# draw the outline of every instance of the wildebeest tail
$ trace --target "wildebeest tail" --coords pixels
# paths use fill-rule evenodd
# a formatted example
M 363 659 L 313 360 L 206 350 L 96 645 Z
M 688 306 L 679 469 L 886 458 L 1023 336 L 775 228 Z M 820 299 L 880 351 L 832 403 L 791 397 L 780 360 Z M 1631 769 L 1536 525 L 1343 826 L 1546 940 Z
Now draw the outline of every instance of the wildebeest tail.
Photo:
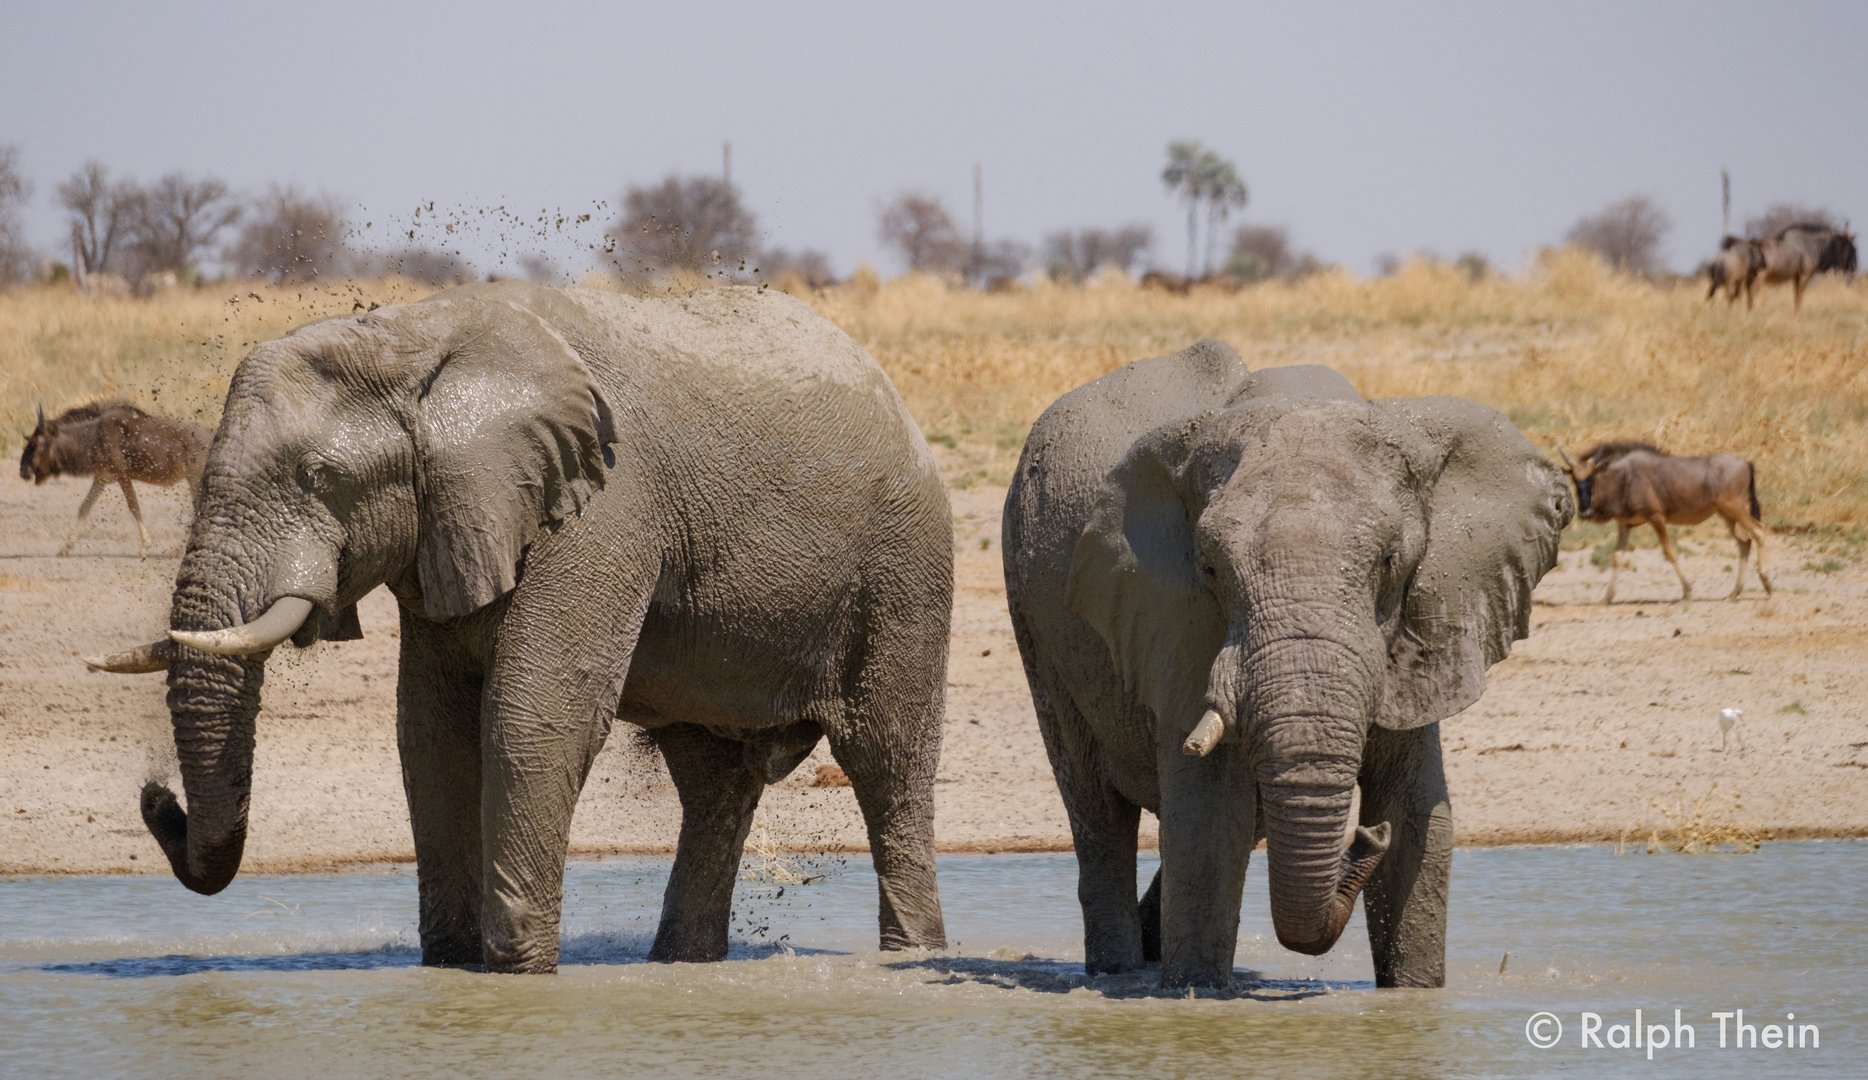
M 1747 462 L 1749 477 L 1748 487 L 1749 491 L 1749 507 L 1752 518 L 1761 523 L 1761 509 L 1756 490 L 1756 468 L 1752 463 Z

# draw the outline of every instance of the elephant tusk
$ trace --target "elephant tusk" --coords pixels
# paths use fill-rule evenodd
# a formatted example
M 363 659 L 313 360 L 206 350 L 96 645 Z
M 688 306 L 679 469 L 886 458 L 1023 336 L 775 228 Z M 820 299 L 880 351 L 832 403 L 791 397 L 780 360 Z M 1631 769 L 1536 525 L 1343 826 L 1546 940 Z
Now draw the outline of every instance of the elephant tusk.
M 147 673 L 166 670 L 175 659 L 175 643 L 165 639 L 107 656 L 84 658 L 84 663 L 92 670 L 126 674 Z
M 1209 709 L 1204 714 L 1193 732 L 1183 744 L 1182 753 L 1188 756 L 1205 757 L 1218 745 L 1225 731 L 1224 721 L 1215 710 Z
M 219 655 L 242 656 L 271 649 L 292 636 L 311 614 L 314 606 L 311 600 L 295 596 L 285 596 L 277 600 L 257 619 L 241 626 L 205 631 L 170 630 L 169 636 L 175 642 L 188 647 Z

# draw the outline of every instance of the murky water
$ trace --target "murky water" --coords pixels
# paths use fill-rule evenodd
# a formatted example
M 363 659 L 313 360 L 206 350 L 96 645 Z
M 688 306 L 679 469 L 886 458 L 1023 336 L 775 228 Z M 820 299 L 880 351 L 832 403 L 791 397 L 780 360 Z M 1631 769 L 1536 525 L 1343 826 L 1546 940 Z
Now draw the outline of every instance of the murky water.
M 1277 948 L 1268 920 L 1262 858 L 1251 867 L 1237 965 L 1252 974 L 1237 992 L 1188 1000 L 1153 993 L 1153 974 L 1086 980 L 1082 971 L 1072 856 L 943 856 L 940 879 L 953 949 L 938 955 L 875 954 L 874 887 L 866 856 L 816 867 L 829 876 L 808 886 L 741 885 L 733 961 L 715 965 L 646 965 L 667 863 L 638 857 L 574 862 L 567 875 L 564 965 L 557 977 L 498 977 L 417 967 L 413 873 L 240 879 L 218 898 L 194 897 L 169 879 L 105 877 L 0 881 L 0 1075 L 245 1077 L 666 1075 L 863 1077 L 1308 1076 L 1651 1076 L 1862 1075 L 1868 1020 L 1868 843 L 1784 843 L 1750 856 L 1621 856 L 1603 848 L 1464 849 L 1456 854 L 1447 990 L 1374 991 L 1360 914 L 1333 954 L 1311 959 Z M 1719 1049 L 1717 1013 L 1743 1008 L 1749 1024 L 1816 1024 L 1821 1047 Z M 1693 1024 L 1693 1048 L 1583 1047 L 1582 1012 L 1601 1014 L 1600 1039 L 1612 1041 L 1639 1008 L 1645 1024 Z M 1555 1048 L 1533 1048 L 1525 1024 L 1539 1010 L 1556 1014 L 1564 1030 Z

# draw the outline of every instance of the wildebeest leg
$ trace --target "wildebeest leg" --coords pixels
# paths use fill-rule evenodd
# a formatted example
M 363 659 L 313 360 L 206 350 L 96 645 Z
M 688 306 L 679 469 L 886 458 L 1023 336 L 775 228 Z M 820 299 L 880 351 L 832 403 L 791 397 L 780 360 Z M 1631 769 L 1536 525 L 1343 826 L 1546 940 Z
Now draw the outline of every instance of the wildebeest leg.
M 1664 554 L 1675 570 L 1683 589 L 1682 603 L 1689 603 L 1692 598 L 1691 584 L 1679 562 L 1665 518 L 1660 516 L 1650 519 L 1650 523 L 1658 534 Z
M 77 519 L 69 536 L 57 554 L 61 557 L 69 555 L 82 530 L 85 521 L 106 484 L 106 480 L 100 476 L 93 477 L 93 482 L 78 511 Z
M 1766 574 L 1764 566 L 1764 534 L 1761 524 L 1752 519 L 1748 519 L 1744 524 L 1750 535 L 1750 540 L 1756 544 L 1755 568 L 1761 583 L 1766 591 L 1767 597 L 1772 595 L 1772 586 Z M 1740 571 L 1742 575 L 1743 568 L 1741 563 Z
M 1727 598 L 1729 600 L 1737 600 L 1741 594 L 1744 586 L 1744 579 L 1751 547 L 1751 540 L 1740 536 L 1735 525 L 1733 531 L 1738 553 L 1737 566 L 1737 571 L 1733 587 Z
M 1625 523 L 1618 522 L 1618 537 L 1616 546 L 1611 554 L 1611 580 L 1604 601 L 1605 606 L 1613 603 L 1617 584 L 1622 553 L 1629 550 L 1630 527 Z
M 123 477 L 118 481 L 129 509 L 136 523 L 139 535 L 139 558 L 146 558 L 149 536 L 142 517 L 139 504 L 130 479 Z
M 1799 273 L 1793 279 L 1793 311 L 1800 312 L 1801 297 L 1809 277 Z

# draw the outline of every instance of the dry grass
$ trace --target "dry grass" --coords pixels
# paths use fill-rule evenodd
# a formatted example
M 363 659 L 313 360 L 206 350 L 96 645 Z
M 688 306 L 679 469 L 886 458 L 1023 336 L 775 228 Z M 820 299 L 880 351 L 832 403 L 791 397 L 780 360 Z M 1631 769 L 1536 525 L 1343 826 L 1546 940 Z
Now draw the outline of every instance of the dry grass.
M 301 323 L 366 307 L 415 299 L 433 290 L 403 279 L 336 283 L 314 287 L 275 287 L 239 282 L 163 291 L 148 299 L 85 297 L 68 285 L 20 288 L 0 293 L 0 432 L 10 448 L 33 427 L 35 407 L 43 405 L 48 414 L 101 397 L 121 398 L 155 413 L 216 425 L 233 368 L 253 344 L 274 338 Z
M 1769 834 L 1762 827 L 1739 818 L 1743 800 L 1734 793 L 1729 808 L 1713 801 L 1714 782 L 1705 794 L 1689 802 L 1683 794 L 1677 794 L 1672 804 L 1653 799 L 1649 805 L 1662 817 L 1659 825 L 1643 821 L 1625 829 L 1616 849 L 1618 855 L 1639 848 L 1650 854 L 1666 850 L 1687 854 L 1735 853 L 1740 854 L 1756 852 Z
M 1417 261 L 1390 278 L 1369 281 L 1334 272 L 1297 282 L 1175 296 L 1108 279 L 1078 290 L 1044 286 L 1018 294 L 985 295 L 913 276 L 881 284 L 870 274 L 807 298 L 869 349 L 891 374 L 931 440 L 948 445 L 954 483 L 1005 482 L 1030 423 L 1059 394 L 1132 360 L 1177 350 L 1204 336 L 1229 341 L 1252 367 L 1321 362 L 1341 370 L 1366 396 L 1456 394 L 1502 409 L 1539 445 L 1579 448 L 1608 437 L 1649 439 L 1680 453 L 1735 451 L 1757 463 L 1766 521 L 1776 527 L 1841 526 L 1832 533 L 1860 539 L 1868 514 L 1868 283 L 1819 280 L 1795 316 L 1786 289 L 1768 290 L 1754 313 L 1705 302 L 1693 282 L 1670 288 L 1616 275 L 1585 255 L 1550 252 L 1525 276 L 1472 282 L 1452 267 Z M 57 408 L 101 395 L 119 395 L 164 413 L 214 421 L 231 369 L 249 345 L 309 319 L 420 296 L 424 287 L 403 281 L 335 283 L 315 289 L 237 284 L 168 292 L 150 300 L 87 300 L 64 288 L 29 288 L 0 295 L 0 420 L 13 434 L 29 429 L 35 403 Z M 1572 544 L 1602 539 L 1585 529 Z
M 1779 525 L 1868 523 L 1868 282 L 1823 280 L 1808 293 L 1801 316 L 1792 314 L 1786 290 L 1767 291 L 1754 313 L 1702 303 L 1700 286 L 1664 287 L 1614 274 L 1591 258 L 1567 251 L 1550 253 L 1530 275 L 1473 283 L 1452 267 L 1415 262 L 1392 278 L 1364 281 L 1336 272 L 1298 282 L 1178 296 L 1116 284 L 995 296 L 949 289 L 929 279 L 898 279 L 873 292 L 845 287 L 818 295 L 816 305 L 866 346 L 891 374 L 931 438 L 959 449 L 966 468 L 953 479 L 1005 481 L 1029 423 L 1058 395 L 1131 360 L 1175 351 L 1204 336 L 1233 344 L 1251 367 L 1320 362 L 1340 370 L 1367 396 L 1455 394 L 1504 410 L 1539 446 L 1579 449 L 1604 438 L 1646 438 L 1682 454 L 1732 450 L 1757 462 L 1767 521 Z

